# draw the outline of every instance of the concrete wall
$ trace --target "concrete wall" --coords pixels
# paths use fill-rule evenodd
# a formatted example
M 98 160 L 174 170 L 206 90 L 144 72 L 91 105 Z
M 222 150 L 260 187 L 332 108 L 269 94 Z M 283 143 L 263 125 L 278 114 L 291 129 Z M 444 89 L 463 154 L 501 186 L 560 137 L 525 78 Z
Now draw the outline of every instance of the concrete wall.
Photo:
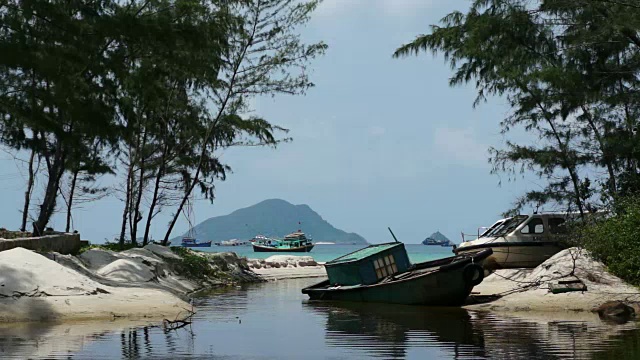
M 8 250 L 13 248 L 20 247 L 32 250 L 43 251 L 53 251 L 65 254 L 74 253 L 80 249 L 81 243 L 79 234 L 66 234 L 62 233 L 60 234 L 48 235 L 40 237 L 19 238 L 13 239 L 0 239 L 0 251 Z

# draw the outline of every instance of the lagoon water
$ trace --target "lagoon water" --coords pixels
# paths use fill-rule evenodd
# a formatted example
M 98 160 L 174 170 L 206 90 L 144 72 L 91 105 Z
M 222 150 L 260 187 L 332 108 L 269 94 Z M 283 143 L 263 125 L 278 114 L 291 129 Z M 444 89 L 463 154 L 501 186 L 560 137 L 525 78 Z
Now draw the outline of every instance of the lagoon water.
M 126 321 L 102 321 L 55 324 L 17 324 L 0 326 L 0 359 L 168 359 L 472 359 L 640 359 L 640 328 L 638 323 L 612 324 L 603 322 L 591 313 L 577 313 L 538 315 L 523 313 L 518 317 L 467 311 L 462 309 L 388 305 L 310 303 L 300 289 L 320 279 L 291 279 L 214 291 L 194 299 L 194 304 L 199 309 L 192 326 L 174 331 L 166 331 L 156 324 Z M 446 255 L 449 248 L 424 247 L 410 251 L 412 259 L 429 258 L 441 251 Z M 321 250 L 314 254 L 320 262 L 325 251 Z

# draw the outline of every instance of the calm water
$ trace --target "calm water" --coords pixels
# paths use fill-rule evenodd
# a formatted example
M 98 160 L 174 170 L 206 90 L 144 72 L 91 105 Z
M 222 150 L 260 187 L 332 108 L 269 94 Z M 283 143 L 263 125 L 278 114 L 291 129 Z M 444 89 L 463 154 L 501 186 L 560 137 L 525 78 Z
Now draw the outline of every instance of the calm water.
M 453 257 L 452 248 L 439 246 L 427 246 L 419 244 L 405 244 L 407 251 L 412 262 L 421 262 L 451 256 Z M 364 247 L 360 245 L 316 245 L 310 253 L 294 253 L 290 255 L 305 255 L 312 256 L 316 261 L 323 262 L 329 261 L 346 254 L 357 250 Z M 263 259 L 273 255 L 277 255 L 279 253 L 266 253 L 254 252 L 252 246 L 218 246 L 212 245 L 212 248 L 199 248 L 200 251 L 213 252 L 235 252 L 240 256 L 244 256 L 250 258 Z
M 383 305 L 341 304 L 327 304 L 308 302 L 299 289 L 318 280 L 299 279 L 279 281 L 212 293 L 194 300 L 199 309 L 191 329 L 186 328 L 168 332 L 158 327 L 122 322 L 90 322 L 58 325 L 40 324 L 0 327 L 0 358 L 109 359 L 326 359 L 543 359 L 640 359 L 640 331 L 636 322 L 618 325 L 604 323 L 589 313 L 568 314 L 550 319 L 537 317 L 513 318 L 454 309 Z

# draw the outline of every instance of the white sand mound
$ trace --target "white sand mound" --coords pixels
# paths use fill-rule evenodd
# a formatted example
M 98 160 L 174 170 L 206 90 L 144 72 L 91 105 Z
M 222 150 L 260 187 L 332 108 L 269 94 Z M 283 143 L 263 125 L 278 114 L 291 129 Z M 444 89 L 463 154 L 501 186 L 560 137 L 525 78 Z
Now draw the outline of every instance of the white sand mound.
M 142 248 L 133 248 L 119 253 L 119 255 L 124 257 L 136 259 L 144 260 L 150 263 L 159 263 L 163 262 L 162 258 L 161 258 L 152 252 L 146 249 Z
M 148 244 L 143 248 L 162 258 L 179 260 L 182 258 L 181 257 L 173 252 L 167 247 L 155 244 Z
M 91 278 L 46 257 L 22 248 L 15 248 L 0 253 L 0 322 L 15 322 L 72 319 L 111 319 L 115 317 L 146 318 L 153 319 L 174 318 L 191 306 L 179 298 L 163 290 L 130 286 L 137 281 L 147 281 L 155 275 L 142 263 L 143 259 L 119 259 L 101 269 L 106 277 L 114 279 L 134 279 L 125 287 L 114 287 L 99 283 Z M 66 257 L 51 255 L 56 258 L 64 260 L 64 262 L 85 272 L 91 272 L 78 262 L 70 261 Z M 98 254 L 95 259 L 101 260 L 106 257 Z
M 142 260 L 136 259 L 119 259 L 106 265 L 98 270 L 97 274 L 113 281 L 128 282 L 146 282 L 154 279 L 155 276 L 148 266 L 142 263 Z
M 109 250 L 99 249 L 89 249 L 83 253 L 78 256 L 86 265 L 90 269 L 95 270 L 99 269 L 112 262 L 120 258 L 117 253 Z
M 278 255 L 274 255 L 262 260 L 258 259 L 248 259 L 248 265 L 252 271 L 260 275 L 267 280 L 291 279 L 296 278 L 321 277 L 326 277 L 326 272 L 324 266 L 320 265 L 310 256 Z
M 515 269 L 499 270 L 489 276 L 479 285 L 472 290 L 483 295 L 500 294 L 504 297 L 489 303 L 466 306 L 470 309 L 484 309 L 510 311 L 539 311 L 560 310 L 589 311 L 607 301 L 636 301 L 640 299 L 640 290 L 627 284 L 622 280 L 606 271 L 606 267 L 601 263 L 593 259 L 587 251 L 577 248 L 569 248 L 558 253 L 534 269 Z M 572 292 L 553 294 L 550 290 L 550 285 L 567 280 L 580 280 L 588 287 L 586 292 Z
M 282 255 L 273 255 L 264 260 L 267 262 L 278 263 L 296 263 L 302 261 L 309 261 L 314 259 L 310 256 L 302 256 Z
M 0 294 L 8 297 L 33 296 L 59 296 L 82 295 L 95 292 L 97 288 L 104 286 L 76 272 L 32 251 L 20 247 L 0 252 Z
M 265 268 L 270 268 L 272 267 L 279 268 L 283 267 L 316 266 L 320 265 L 310 256 L 304 256 L 282 255 L 273 255 L 263 260 L 257 259 L 250 259 L 248 262 L 249 267 L 256 269 Z

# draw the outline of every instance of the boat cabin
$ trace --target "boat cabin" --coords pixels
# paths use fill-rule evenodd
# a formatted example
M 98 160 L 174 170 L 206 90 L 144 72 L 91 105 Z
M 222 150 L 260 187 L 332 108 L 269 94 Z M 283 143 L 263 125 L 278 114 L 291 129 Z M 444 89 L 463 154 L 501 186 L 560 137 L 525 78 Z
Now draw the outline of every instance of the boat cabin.
M 192 237 L 183 237 L 182 242 L 182 244 L 196 244 L 196 239 Z
M 331 285 L 368 285 L 373 284 L 389 276 L 407 271 L 411 265 L 404 244 L 397 242 L 392 243 L 378 244 L 369 246 L 338 258 L 326 263 L 325 267 Z

